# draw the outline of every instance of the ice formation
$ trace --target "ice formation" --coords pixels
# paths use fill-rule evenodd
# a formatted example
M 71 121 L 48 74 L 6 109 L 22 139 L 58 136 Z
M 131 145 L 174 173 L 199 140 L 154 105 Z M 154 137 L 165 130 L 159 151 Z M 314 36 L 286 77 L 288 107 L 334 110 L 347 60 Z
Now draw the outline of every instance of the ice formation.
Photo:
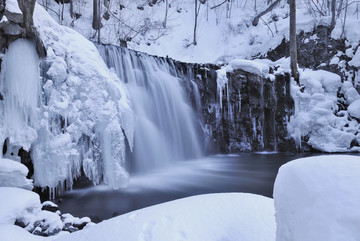
M 283 241 L 288 240 L 297 241 L 314 241 L 325 240 L 329 241 L 348 240 L 359 240 L 360 234 L 359 224 L 360 222 L 360 194 L 359 190 L 360 176 L 360 157 L 348 155 L 326 155 L 314 157 L 304 158 L 293 161 L 282 166 L 276 179 L 274 190 L 274 196 L 276 215 L 277 230 L 276 241 Z
M 73 180 L 83 172 L 94 184 L 101 182 L 106 183 L 115 188 L 127 186 L 128 173 L 124 169 L 126 142 L 132 148 L 134 132 L 134 117 L 130 100 L 126 89 L 117 76 L 108 69 L 94 45 L 75 31 L 57 24 L 42 7 L 36 5 L 34 15 L 34 21 L 47 50 L 47 58 L 41 61 L 41 78 L 39 74 L 39 61 L 33 42 L 23 39 L 17 40 L 10 44 L 9 49 L 6 53 L 1 79 L 1 92 L 4 96 L 4 101 L 0 101 L 0 115 L 1 119 L 0 136 L 2 143 L 8 138 L 7 147 L 14 151 L 11 155 L 18 156 L 16 152 L 21 147 L 30 152 L 34 167 L 34 185 L 42 187 L 49 187 L 52 197 L 55 190 L 62 191 L 66 187 L 71 189 Z
M 1 141 L 5 140 L 4 136 L 9 137 L 10 142 L 14 145 L 21 146 L 25 149 L 29 149 L 31 144 L 37 139 L 37 133 L 39 116 L 40 88 L 39 59 L 35 49 L 35 45 L 30 40 L 22 39 L 18 39 L 9 45 L 2 68 L 3 69 L 1 79 L 1 92 L 4 93 L 3 114 L 2 112 L 3 117 L 1 121 L 1 126 L 5 127 L 3 133 L 3 137 Z
M 198 131 L 196 127 L 196 117 L 194 112 L 185 98 L 176 70 L 171 62 L 169 63 L 164 59 L 154 57 L 119 47 L 113 46 L 100 45 L 98 48 L 103 58 L 110 68 L 114 70 L 119 77 L 125 84 L 131 96 L 136 118 L 134 144 L 134 153 L 132 163 L 135 171 L 146 171 L 153 168 L 166 165 L 174 161 L 199 157 L 201 154 L 201 150 Z

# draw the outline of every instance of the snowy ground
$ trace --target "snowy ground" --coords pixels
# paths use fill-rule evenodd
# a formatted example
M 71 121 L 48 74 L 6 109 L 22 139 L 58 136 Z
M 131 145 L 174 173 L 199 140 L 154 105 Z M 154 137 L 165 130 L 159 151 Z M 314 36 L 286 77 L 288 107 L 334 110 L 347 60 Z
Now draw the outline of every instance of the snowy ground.
M 237 0 L 213 9 L 210 9 L 224 1 L 220 0 L 210 0 L 205 4 L 201 4 L 198 20 L 197 45 L 190 45 L 193 41 L 194 11 L 194 0 L 169 0 L 169 9 L 166 28 L 162 27 L 165 16 L 165 5 L 163 0 L 152 6 L 148 6 L 148 1 L 142 0 L 131 1 L 127 0 L 115 0 L 110 2 L 110 20 L 102 20 L 103 26 L 101 36 L 101 42 L 119 45 L 119 39 L 128 39 L 128 46 L 133 49 L 149 53 L 153 55 L 168 56 L 185 62 L 208 63 L 215 63 L 219 61 L 227 62 L 233 58 L 251 58 L 256 55 L 263 54 L 279 45 L 284 37 L 288 38 L 289 27 L 288 5 L 283 1 L 272 11 L 261 18 L 257 27 L 252 26 L 252 20 L 257 14 L 266 8 L 266 1 L 262 0 L 255 1 Z M 69 4 L 65 4 L 63 24 L 72 27 L 88 38 L 97 41 L 97 36 L 91 26 L 92 16 L 92 1 L 88 0 L 74 1 L 74 12 L 82 15 L 79 19 L 71 18 L 69 14 Z M 324 17 L 315 11 L 309 12 L 310 7 L 307 0 L 297 1 L 297 31 L 311 31 L 315 26 L 330 24 L 330 11 L 325 11 Z M 345 26 L 344 36 L 353 44 L 358 42 L 360 38 L 360 29 L 353 27 L 359 25 L 360 21 L 356 10 L 359 3 L 349 4 Z M 345 13 L 344 8 L 337 19 L 337 23 L 333 33 L 333 38 L 340 38 L 342 31 L 342 25 Z M 54 2 L 49 4 L 49 13 L 59 22 L 59 13 L 62 7 Z M 102 14 L 108 9 L 102 5 Z M 120 3 L 125 7 L 120 10 Z M 45 1 L 39 1 L 41 5 Z

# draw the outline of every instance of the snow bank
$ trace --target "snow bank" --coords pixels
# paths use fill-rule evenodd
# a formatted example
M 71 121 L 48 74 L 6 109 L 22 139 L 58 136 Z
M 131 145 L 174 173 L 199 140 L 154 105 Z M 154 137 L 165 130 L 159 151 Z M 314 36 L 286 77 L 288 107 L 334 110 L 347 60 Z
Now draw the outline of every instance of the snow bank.
M 129 241 L 134 240 L 158 241 L 181 240 L 205 240 L 209 241 L 214 240 L 269 241 L 275 240 L 275 228 L 273 204 L 272 199 L 252 194 L 228 193 L 230 194 L 212 194 L 196 196 L 178 200 L 135 211 L 100 223 L 85 230 L 61 237 L 56 240 L 61 241 L 77 240 L 75 241 L 112 240 L 119 238 Z
M 18 226 L 12 225 L 0 225 L 0 236 L 1 240 L 8 241 L 40 241 L 45 240 L 49 241 L 55 239 L 55 237 L 47 238 L 30 234 L 29 232 L 22 228 Z
M 14 224 L 16 219 L 20 218 L 25 220 L 29 220 L 33 214 L 40 211 L 41 207 L 39 195 L 33 192 L 17 188 L 7 187 L 0 187 L 0 226 L 3 224 Z
M 322 156 L 299 159 L 288 163 L 281 167 L 275 183 L 274 193 L 277 228 L 277 241 L 283 241 L 287 240 L 296 241 L 317 241 L 321 240 L 332 241 L 346 240 L 351 241 L 359 240 L 360 234 L 359 224 L 360 222 L 360 193 L 359 189 L 360 177 L 360 156 L 332 155 L 330 156 Z
M 360 127 L 358 122 L 354 119 L 348 118 L 349 114 L 347 110 L 340 110 L 338 105 L 339 101 L 337 94 L 338 90 L 347 90 L 351 87 L 353 87 L 351 83 L 341 83 L 341 79 L 338 75 L 322 70 L 316 71 L 308 70 L 300 71 L 300 86 L 292 80 L 291 85 L 291 93 L 295 103 L 295 114 L 291 117 L 287 127 L 289 135 L 301 146 L 301 138 L 305 136 L 309 137 L 307 143 L 316 149 L 326 152 L 342 152 L 351 150 L 350 145 L 355 138 Z M 354 107 L 354 113 L 358 110 Z M 351 86 L 346 85 L 351 84 Z
M 0 187 L 17 187 L 32 190 L 33 188 L 32 180 L 27 179 L 26 177 L 28 173 L 28 171 L 27 167 L 20 163 L 19 162 L 8 159 L 4 159 L 0 158 Z

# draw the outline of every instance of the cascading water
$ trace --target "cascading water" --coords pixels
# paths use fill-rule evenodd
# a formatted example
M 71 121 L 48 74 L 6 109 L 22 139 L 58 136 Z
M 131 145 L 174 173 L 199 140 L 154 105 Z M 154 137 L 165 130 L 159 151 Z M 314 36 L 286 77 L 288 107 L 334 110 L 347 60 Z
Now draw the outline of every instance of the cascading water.
M 201 149 L 196 126 L 196 117 L 192 109 L 188 104 L 184 97 L 178 78 L 174 74 L 176 71 L 172 63 L 168 63 L 163 59 L 152 57 L 123 48 L 112 46 L 106 46 L 100 45 L 98 48 L 101 55 L 109 67 L 114 69 L 120 79 L 126 83 L 131 96 L 136 116 L 136 122 L 134 142 L 133 161 L 134 171 L 141 172 L 173 162 L 173 161 L 199 157 L 201 154 Z

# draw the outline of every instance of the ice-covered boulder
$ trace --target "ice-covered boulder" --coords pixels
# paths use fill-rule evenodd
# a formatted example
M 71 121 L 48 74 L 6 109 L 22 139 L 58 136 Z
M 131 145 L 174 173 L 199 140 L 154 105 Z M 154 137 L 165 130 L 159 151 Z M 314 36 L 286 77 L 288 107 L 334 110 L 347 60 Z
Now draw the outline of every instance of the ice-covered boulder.
M 352 241 L 359 240 L 360 234 L 360 191 L 359 187 L 360 183 L 360 157 L 349 155 L 326 155 L 299 159 L 288 163 L 282 166 L 276 179 L 274 190 L 277 230 L 276 241 L 317 241 L 321 240 L 332 241 L 337 241 L 341 240 Z
M 29 171 L 26 166 L 22 164 L 19 162 L 8 159 L 4 159 L 0 158 L 0 187 L 17 187 L 32 190 L 33 186 L 32 180 L 26 178 L 27 175 Z

